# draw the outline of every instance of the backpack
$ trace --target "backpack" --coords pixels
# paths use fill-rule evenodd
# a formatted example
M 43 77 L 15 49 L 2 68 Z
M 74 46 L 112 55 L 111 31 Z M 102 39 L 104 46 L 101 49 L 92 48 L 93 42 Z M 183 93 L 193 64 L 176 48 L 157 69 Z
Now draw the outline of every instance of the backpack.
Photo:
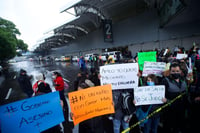
M 68 92 L 69 88 L 69 86 L 64 80 L 64 91 L 67 92 Z
M 35 94 L 40 92 L 47 93 L 52 92 L 52 91 L 48 83 L 45 82 L 40 80 L 41 81 L 37 81 L 33 86 L 33 90 Z M 42 90 L 38 90 L 40 89 L 38 88 L 41 83 L 44 83 L 44 88 L 39 88 Z
M 130 93 L 126 92 L 125 93 L 121 93 L 122 104 L 122 108 L 123 110 L 126 115 L 130 115 L 134 113 L 136 110 L 136 108 L 134 104 L 133 103 L 133 97 Z

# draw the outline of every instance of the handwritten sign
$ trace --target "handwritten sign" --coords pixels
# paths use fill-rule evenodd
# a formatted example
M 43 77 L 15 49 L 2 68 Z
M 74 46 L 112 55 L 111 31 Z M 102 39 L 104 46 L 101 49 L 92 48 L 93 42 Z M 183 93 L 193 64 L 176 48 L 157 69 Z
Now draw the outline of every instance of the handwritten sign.
M 135 106 L 140 105 L 156 104 L 162 104 L 163 102 L 162 103 L 162 98 L 166 97 L 165 96 L 165 86 L 161 85 L 156 85 L 158 86 L 146 86 L 134 88 L 134 98 L 136 102 Z
M 98 116 L 106 114 L 114 113 L 114 109 L 113 102 L 111 85 L 109 84 L 110 85 L 99 86 L 81 90 L 74 92 L 68 93 L 71 110 L 73 114 L 72 118 L 73 118 L 74 125 L 76 125 L 81 122 L 88 119 Z
M 142 76 L 146 76 L 150 74 L 156 74 L 154 75 L 158 76 L 162 77 L 162 74 L 166 67 L 166 63 L 162 62 L 144 62 L 144 64 Z
M 188 57 L 188 55 L 186 54 L 182 54 L 178 53 L 176 57 L 176 59 L 183 59 Z
M 52 93 L 47 94 L 39 96 L 38 96 L 23 100 L 8 104 L 1 106 L 0 107 L 0 121 L 1 129 L 2 133 L 22 133 L 26 132 L 29 133 L 38 133 L 56 125 L 57 125 L 63 121 L 64 121 L 64 118 L 62 108 L 60 104 L 59 92 L 54 92 Z
M 138 59 L 139 69 L 142 70 L 143 70 L 143 66 L 145 61 L 152 62 L 156 62 L 156 51 L 152 51 L 148 52 L 139 52 L 138 55 Z
M 100 77 L 101 85 L 110 84 L 112 84 L 112 88 L 113 90 L 118 89 L 130 89 L 134 87 L 138 86 L 138 75 L 137 77 L 138 71 L 138 64 L 136 63 L 128 63 L 124 64 L 118 64 L 102 66 L 100 67 L 100 71 L 101 79 Z

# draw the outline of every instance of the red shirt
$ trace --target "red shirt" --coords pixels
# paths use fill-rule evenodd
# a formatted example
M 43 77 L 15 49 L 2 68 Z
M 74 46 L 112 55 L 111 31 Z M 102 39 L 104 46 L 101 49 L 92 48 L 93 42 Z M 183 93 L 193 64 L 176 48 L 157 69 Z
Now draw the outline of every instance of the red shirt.
M 56 83 L 55 87 L 56 91 L 62 91 L 64 88 L 64 82 L 62 77 L 61 76 L 57 76 L 55 80 L 54 81 L 55 85 Z

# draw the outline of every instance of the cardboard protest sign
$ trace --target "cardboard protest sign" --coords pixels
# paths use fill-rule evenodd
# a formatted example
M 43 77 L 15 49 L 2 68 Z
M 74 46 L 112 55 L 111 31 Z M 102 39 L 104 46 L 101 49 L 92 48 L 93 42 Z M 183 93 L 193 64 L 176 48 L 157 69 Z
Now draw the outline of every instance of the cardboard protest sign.
M 68 93 L 71 110 L 73 114 L 72 118 L 73 118 L 74 125 L 76 125 L 81 122 L 88 119 L 92 118 L 96 116 L 101 116 L 101 115 L 114 113 L 114 107 L 113 102 L 111 85 L 110 84 L 108 85 L 93 87 L 90 88 Z
M 183 59 L 188 57 L 188 55 L 186 54 L 182 54 L 178 53 L 176 57 L 176 59 Z
M 137 77 L 138 71 L 138 64 L 136 63 L 128 63 L 124 64 L 117 64 L 101 66 L 100 68 L 100 72 L 101 78 L 100 77 L 101 85 L 110 84 L 112 84 L 112 88 L 113 90 L 118 89 L 130 89 L 134 87 L 138 86 L 138 75 Z
M 142 70 L 143 70 L 143 66 L 145 61 L 152 62 L 156 62 L 156 51 L 152 51 L 148 52 L 139 52 L 138 55 L 138 59 L 139 69 Z
M 62 108 L 60 102 L 59 92 L 53 92 L 53 93 L 49 93 L 44 95 L 38 96 L 23 100 L 8 104 L 1 106 L 0 107 L 0 124 L 2 133 L 25 133 L 23 132 L 30 133 L 37 133 L 41 132 L 58 124 L 64 121 L 64 118 Z
M 162 104 L 163 102 L 162 103 L 162 98 L 166 97 L 165 96 L 165 86 L 163 85 L 159 85 L 155 86 L 145 86 L 134 88 L 134 98 L 136 102 L 135 106 L 140 105 L 156 104 Z
M 143 73 L 142 71 L 142 76 L 146 76 L 150 74 L 156 74 L 154 75 L 158 76 L 162 77 L 162 74 L 166 67 L 166 63 L 164 62 L 144 62 Z

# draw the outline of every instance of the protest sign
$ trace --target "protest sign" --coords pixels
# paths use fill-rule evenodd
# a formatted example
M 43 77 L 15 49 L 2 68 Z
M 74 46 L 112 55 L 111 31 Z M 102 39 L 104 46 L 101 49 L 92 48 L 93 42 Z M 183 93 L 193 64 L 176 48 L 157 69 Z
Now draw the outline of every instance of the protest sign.
M 183 59 L 188 57 L 188 55 L 186 54 L 182 54 L 178 53 L 176 57 L 176 59 Z
M 101 66 L 100 68 L 100 72 L 101 78 L 100 77 L 101 85 L 110 84 L 112 84 L 112 88 L 113 90 L 118 89 L 129 89 L 138 86 L 138 75 L 137 77 L 138 71 L 138 64 L 136 63 L 128 63 L 124 64 L 117 64 Z
M 38 133 L 50 128 L 64 121 L 64 118 L 62 108 L 60 102 L 59 92 L 52 92 L 54 93 L 50 93 L 39 96 L 37 96 L 27 99 L 8 104 L 1 106 L 0 107 L 0 124 L 2 133 Z
M 138 59 L 139 69 L 142 70 L 143 70 L 143 66 L 145 61 L 152 62 L 156 62 L 156 51 L 152 51 L 148 52 L 139 52 L 138 55 Z
M 166 67 L 166 63 L 162 62 L 144 62 L 143 73 L 142 71 L 142 76 L 146 76 L 150 74 L 156 74 L 154 75 L 158 76 L 162 77 L 162 74 Z
M 71 110 L 72 114 L 73 114 L 72 116 L 74 124 L 75 125 L 85 120 L 92 118 L 96 116 L 101 116 L 101 115 L 114 113 L 114 108 L 112 94 L 111 84 L 107 85 L 94 87 L 90 87 L 90 88 L 77 91 L 68 93 Z
M 136 102 L 135 106 L 140 105 L 156 104 L 162 104 L 163 102 L 162 103 L 162 98 L 166 97 L 165 96 L 165 86 L 161 85 L 158 85 L 154 86 L 145 86 L 134 88 L 134 98 Z

